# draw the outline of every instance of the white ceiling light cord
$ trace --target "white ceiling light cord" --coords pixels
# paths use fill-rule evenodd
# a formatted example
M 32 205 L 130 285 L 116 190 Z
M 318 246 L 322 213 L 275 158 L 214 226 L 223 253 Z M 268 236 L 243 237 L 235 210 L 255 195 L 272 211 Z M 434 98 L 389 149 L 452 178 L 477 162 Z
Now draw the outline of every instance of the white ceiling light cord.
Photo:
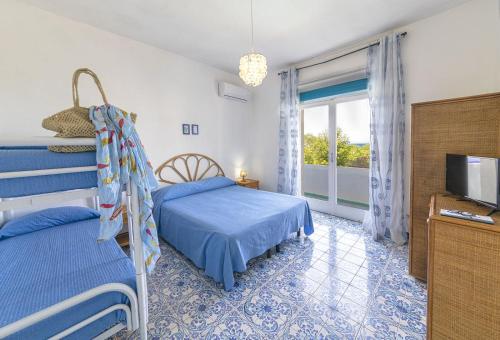
M 254 32 L 253 15 L 253 0 L 250 0 L 250 11 L 251 17 L 250 15 L 251 21 L 251 51 L 253 54 L 254 50 Z
M 253 0 L 250 0 L 250 16 L 251 26 L 250 24 L 251 32 L 251 49 L 250 53 L 244 55 L 240 58 L 239 73 L 240 78 L 242 79 L 244 83 L 252 87 L 259 86 L 267 75 L 267 61 L 264 55 L 255 52 L 254 45 L 254 33 L 253 10 Z

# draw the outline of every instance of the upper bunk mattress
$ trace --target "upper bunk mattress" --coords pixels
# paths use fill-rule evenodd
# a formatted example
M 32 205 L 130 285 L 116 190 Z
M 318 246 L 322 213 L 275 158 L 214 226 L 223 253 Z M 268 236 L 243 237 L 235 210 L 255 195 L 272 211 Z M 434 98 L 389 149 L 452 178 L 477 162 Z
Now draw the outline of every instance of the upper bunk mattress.
M 0 240 L 0 327 L 4 326 L 61 301 L 103 284 L 116 282 L 125 284 L 135 289 L 135 272 L 132 262 L 121 249 L 114 239 L 97 243 L 99 228 L 99 219 L 91 219 L 40 230 L 6 239 Z M 12 339 L 46 339 L 114 304 L 128 303 L 128 298 L 116 291 L 98 296 L 30 327 L 11 336 Z M 118 311 L 109 314 L 69 336 L 70 339 L 88 339 L 94 337 L 125 318 L 124 312 Z
M 96 156 L 95 152 L 68 153 L 60 153 L 52 152 L 44 147 L 5 148 L 0 148 L 0 172 L 8 172 L 75 167 L 96 166 Z M 87 172 L 63 174 L 18 178 L 6 179 L 0 179 L 0 198 L 6 198 L 40 194 L 75 189 L 79 189 L 97 187 L 97 176 L 96 171 L 89 171 Z

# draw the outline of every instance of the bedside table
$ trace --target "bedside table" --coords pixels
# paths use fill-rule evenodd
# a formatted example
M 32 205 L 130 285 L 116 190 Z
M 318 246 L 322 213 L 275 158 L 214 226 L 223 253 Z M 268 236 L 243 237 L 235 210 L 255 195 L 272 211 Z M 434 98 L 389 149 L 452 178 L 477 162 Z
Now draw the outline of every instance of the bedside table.
M 123 223 L 123 227 L 121 231 L 117 234 L 115 238 L 118 243 L 122 248 L 130 246 L 129 245 L 129 235 L 127 225 L 128 227 L 128 222 L 126 206 L 124 205 L 122 206 L 123 210 L 122 213 Z
M 241 180 L 243 179 L 237 179 L 236 182 L 237 185 L 243 186 L 249 188 L 255 189 L 259 189 L 259 180 L 247 179 Z

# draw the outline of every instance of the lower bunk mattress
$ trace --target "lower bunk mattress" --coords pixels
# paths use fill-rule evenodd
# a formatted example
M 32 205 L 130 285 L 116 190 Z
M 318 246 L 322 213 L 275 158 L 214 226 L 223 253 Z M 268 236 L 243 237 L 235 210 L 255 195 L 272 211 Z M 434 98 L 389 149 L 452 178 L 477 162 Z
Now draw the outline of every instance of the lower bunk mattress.
M 61 225 L 1 240 L 0 241 L 0 327 L 4 326 L 59 302 L 105 283 L 123 283 L 135 289 L 135 271 L 131 261 L 114 240 L 97 243 L 99 219 L 90 219 L 74 223 Z M 121 293 L 114 292 L 100 295 L 10 336 L 9 339 L 46 339 L 95 314 L 113 305 L 121 303 L 128 304 L 128 298 Z M 68 336 L 69 339 L 90 339 L 116 324 L 125 320 L 125 312 L 115 311 Z

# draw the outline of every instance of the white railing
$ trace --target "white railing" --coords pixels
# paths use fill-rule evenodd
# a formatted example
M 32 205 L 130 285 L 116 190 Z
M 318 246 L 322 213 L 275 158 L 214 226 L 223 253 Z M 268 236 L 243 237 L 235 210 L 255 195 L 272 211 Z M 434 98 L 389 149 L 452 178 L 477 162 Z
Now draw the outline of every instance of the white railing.
M 353 202 L 364 203 L 368 203 L 369 179 L 369 168 L 337 167 L 337 196 L 341 199 Z M 326 197 L 329 195 L 328 189 L 329 173 L 328 166 L 305 164 L 307 165 L 303 165 L 302 182 L 302 188 L 304 192 Z

